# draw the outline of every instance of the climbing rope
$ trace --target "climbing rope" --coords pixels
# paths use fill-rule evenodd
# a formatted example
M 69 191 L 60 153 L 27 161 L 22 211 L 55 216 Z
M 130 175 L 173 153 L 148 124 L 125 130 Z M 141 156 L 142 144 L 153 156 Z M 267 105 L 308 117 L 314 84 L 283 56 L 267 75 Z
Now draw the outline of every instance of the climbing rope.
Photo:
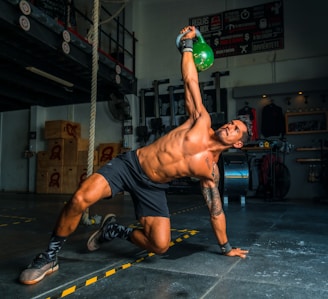
M 93 28 L 92 51 L 92 69 L 91 92 L 90 117 L 89 132 L 89 144 L 88 153 L 87 174 L 88 178 L 93 172 L 94 149 L 95 145 L 95 128 L 96 114 L 97 92 L 97 83 L 98 61 L 98 37 L 99 15 L 99 0 L 94 0 L 93 17 Z M 101 216 L 96 215 L 90 218 L 89 211 L 88 207 L 83 214 L 82 218 L 82 222 L 87 225 L 96 224 L 100 223 L 101 219 Z
M 88 163 L 87 164 L 87 178 L 93 173 L 93 168 L 95 137 L 96 106 L 97 100 L 97 83 L 98 61 L 99 60 L 98 49 L 99 38 L 98 37 L 99 26 L 110 21 L 116 17 L 125 7 L 128 0 L 115 2 L 118 3 L 123 3 L 121 7 L 117 10 L 115 14 L 108 19 L 100 23 L 99 24 L 100 6 L 99 0 L 94 0 L 93 15 L 93 24 L 90 28 L 87 39 L 92 45 L 92 70 L 91 93 L 90 118 L 89 133 Z M 82 216 L 82 223 L 87 225 L 98 224 L 101 222 L 101 216 L 97 215 L 91 217 L 89 207 L 84 212 Z

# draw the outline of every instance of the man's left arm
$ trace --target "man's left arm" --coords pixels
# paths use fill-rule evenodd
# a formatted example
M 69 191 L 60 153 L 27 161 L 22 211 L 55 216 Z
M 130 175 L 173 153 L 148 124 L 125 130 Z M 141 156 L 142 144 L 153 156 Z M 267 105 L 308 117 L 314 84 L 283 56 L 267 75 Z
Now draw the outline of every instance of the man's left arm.
M 209 209 L 211 222 L 214 233 L 218 241 L 220 247 L 223 254 L 229 256 L 238 256 L 242 258 L 245 258 L 248 251 L 240 248 L 231 248 L 226 231 L 226 220 L 222 205 L 221 199 L 218 187 L 219 181 L 219 174 L 217 164 L 213 164 L 213 180 L 202 180 L 201 185 L 202 193 Z

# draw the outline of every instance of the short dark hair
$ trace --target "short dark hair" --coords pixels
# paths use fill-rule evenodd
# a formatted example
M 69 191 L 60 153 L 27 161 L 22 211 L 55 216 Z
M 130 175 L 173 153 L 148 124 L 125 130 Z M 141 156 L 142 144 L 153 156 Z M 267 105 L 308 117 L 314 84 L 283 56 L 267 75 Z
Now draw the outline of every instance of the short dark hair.
M 241 140 L 245 146 L 248 142 L 250 142 L 252 135 L 252 124 L 250 120 L 243 117 L 238 117 L 237 119 L 241 121 L 241 122 L 245 124 L 247 130 L 245 131 L 247 132 L 243 132 Z

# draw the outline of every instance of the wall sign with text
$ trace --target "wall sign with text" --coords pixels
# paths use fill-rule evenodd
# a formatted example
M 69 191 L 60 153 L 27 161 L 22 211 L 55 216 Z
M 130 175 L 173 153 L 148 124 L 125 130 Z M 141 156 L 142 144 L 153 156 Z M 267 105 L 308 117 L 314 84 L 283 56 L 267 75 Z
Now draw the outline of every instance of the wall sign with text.
M 283 10 L 282 2 L 277 1 L 269 3 L 245 8 L 231 10 L 211 15 L 189 18 L 189 24 L 197 27 L 200 31 L 206 41 L 213 49 L 215 58 L 255 53 L 280 49 L 284 49 L 284 33 Z

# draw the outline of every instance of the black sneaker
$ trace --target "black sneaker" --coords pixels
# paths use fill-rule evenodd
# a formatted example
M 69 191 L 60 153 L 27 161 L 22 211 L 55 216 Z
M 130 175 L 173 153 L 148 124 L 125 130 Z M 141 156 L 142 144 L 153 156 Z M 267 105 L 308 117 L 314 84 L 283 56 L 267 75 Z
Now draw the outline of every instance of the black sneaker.
M 87 245 L 88 250 L 90 251 L 94 251 L 100 248 L 101 243 L 105 241 L 102 237 L 103 233 L 103 231 L 109 224 L 117 222 L 116 221 L 116 215 L 114 214 L 107 214 L 104 218 L 104 219 L 100 228 L 100 229 L 93 233 L 88 240 Z
M 34 284 L 40 281 L 47 275 L 51 274 L 59 269 L 58 261 L 57 256 L 54 260 L 50 259 L 47 253 L 39 253 L 41 254 L 37 255 L 30 265 L 24 270 L 22 272 L 20 275 L 19 280 L 21 283 L 29 285 Z

